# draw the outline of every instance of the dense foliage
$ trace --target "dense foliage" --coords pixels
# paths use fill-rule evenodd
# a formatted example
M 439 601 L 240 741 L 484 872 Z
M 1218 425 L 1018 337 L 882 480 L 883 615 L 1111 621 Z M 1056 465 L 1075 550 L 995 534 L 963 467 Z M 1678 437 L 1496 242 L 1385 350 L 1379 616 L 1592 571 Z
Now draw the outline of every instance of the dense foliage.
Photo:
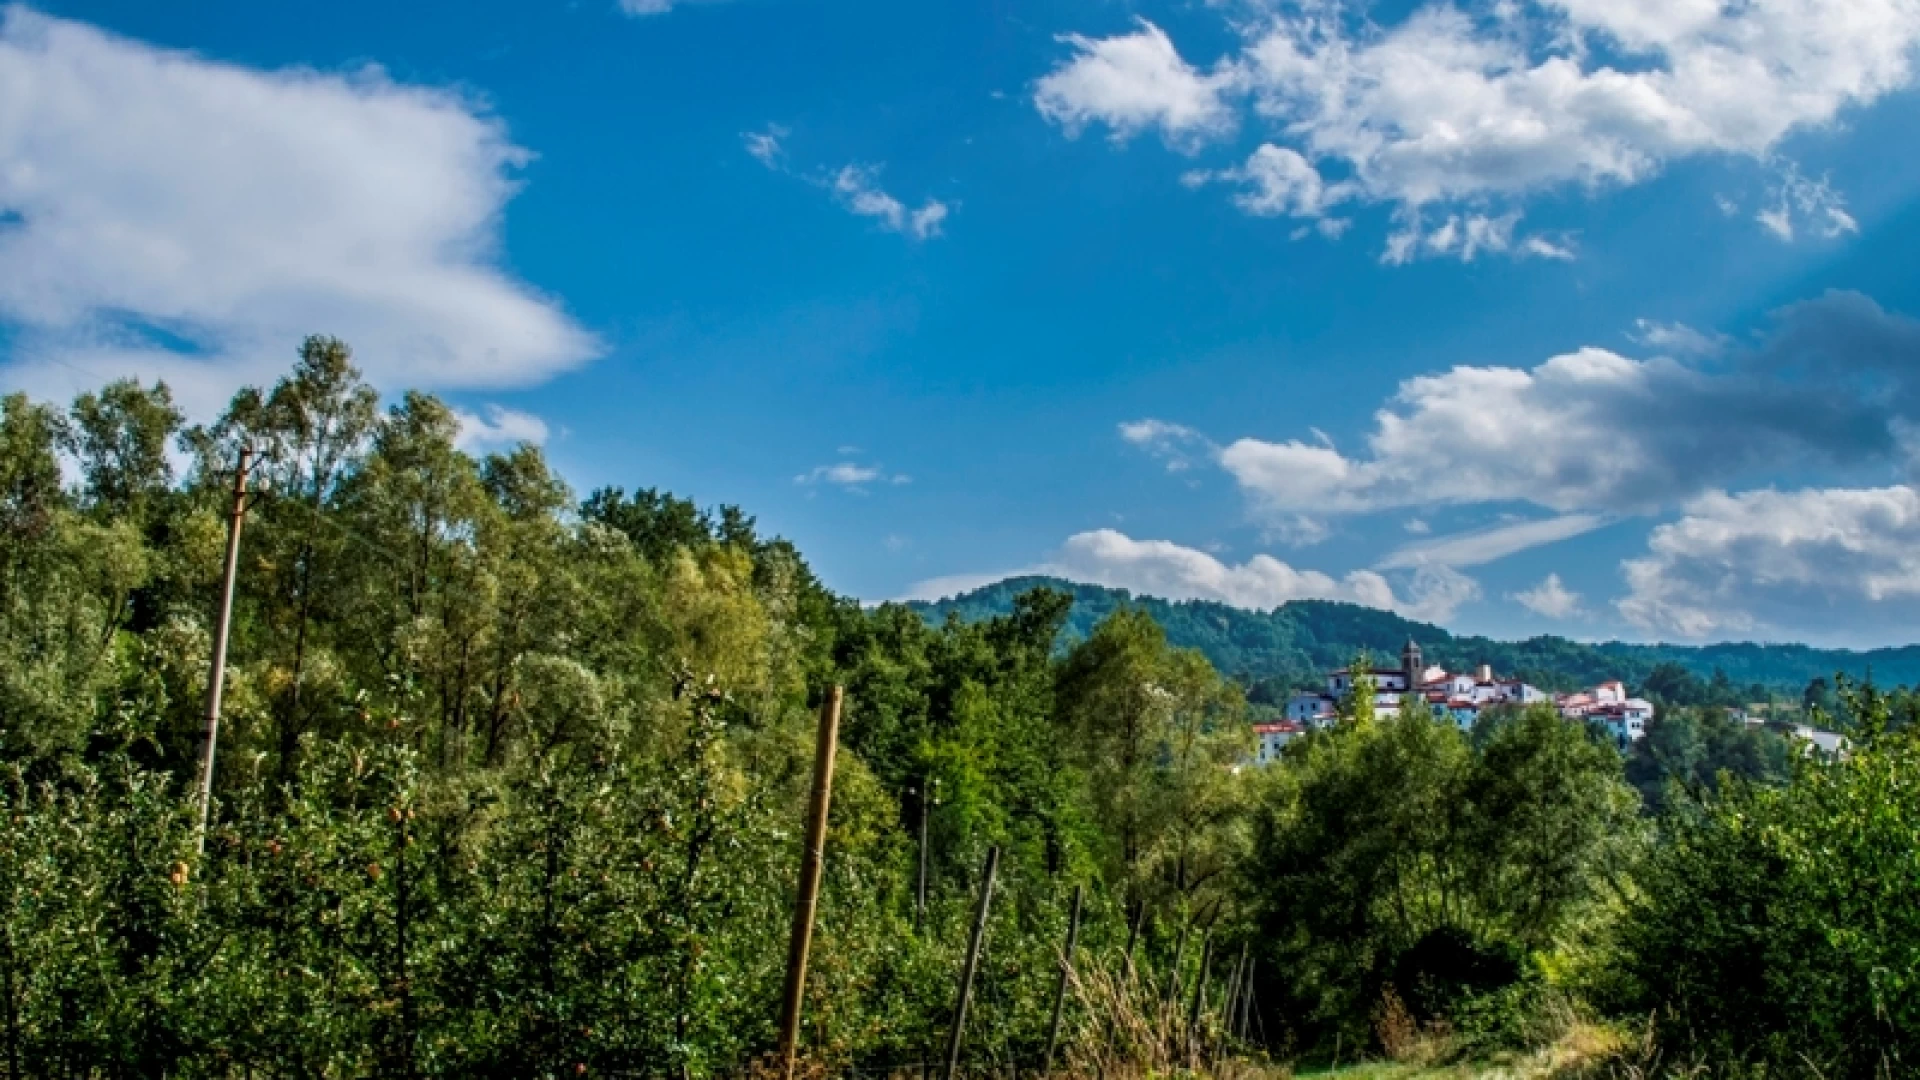
M 989 597 L 931 623 L 920 608 L 860 606 L 825 589 L 796 551 L 732 506 L 709 511 L 654 488 L 599 490 L 578 501 L 532 445 L 478 458 L 460 450 L 458 415 L 422 393 L 381 406 L 337 340 L 313 338 L 275 387 L 243 390 L 214 422 L 188 429 L 164 387 L 115 382 L 60 410 L 13 394 L 0 414 L 0 1072 L 7 1076 L 708 1076 L 740 1068 L 772 1048 L 819 701 L 837 683 L 846 701 L 802 1042 L 827 1067 L 923 1061 L 943 1042 L 986 852 L 1003 853 L 966 1049 L 976 1064 L 1034 1063 L 1044 1046 L 1071 896 L 1086 889 L 1087 913 L 1064 1060 L 1182 1068 L 1244 1014 L 1250 1048 L 1289 1057 L 1392 1046 L 1381 1018 L 1470 1034 L 1480 1048 L 1527 1037 L 1516 1017 L 1553 995 L 1577 995 L 1654 1023 L 1670 1051 L 1867 1077 L 1915 1059 L 1917 934 L 1914 698 L 1813 685 L 1800 704 L 1848 729 L 1854 753 L 1831 760 L 1726 711 L 1745 693 L 1652 651 L 1639 681 L 1672 704 L 1629 755 L 1548 710 L 1494 710 L 1469 734 L 1417 707 L 1383 719 L 1360 697 L 1266 769 L 1247 768 L 1254 709 L 1234 672 L 1318 669 L 1419 636 L 1436 660 L 1591 678 L 1618 673 L 1610 651 L 1546 639 L 1500 648 L 1344 605 L 1295 605 L 1267 617 L 1045 587 Z M 211 821 L 199 831 L 194 796 L 234 463 L 253 450 Z
M 1800 759 L 1784 788 L 1730 781 L 1716 799 L 1681 807 L 1662 819 L 1663 842 L 1653 847 L 1640 876 L 1642 888 L 1622 920 L 1615 991 L 1623 1008 L 1651 1016 L 1665 1039 L 1723 1061 L 1753 1061 L 1806 1069 L 1820 1076 L 1909 1076 L 1920 1061 L 1920 788 L 1920 731 L 1889 729 L 1887 700 L 1869 689 L 1849 697 L 1860 721 L 1853 752 L 1841 760 Z
M 1150 619 L 1119 620 L 1080 652 L 1055 655 L 1067 598 L 1036 592 L 1003 618 L 934 628 L 901 607 L 867 611 L 824 590 L 789 544 L 760 536 L 751 517 L 645 489 L 574 497 L 531 445 L 478 459 L 458 449 L 459 418 L 437 399 L 409 393 L 383 411 L 339 342 L 313 338 L 274 388 L 242 391 L 215 422 L 186 430 L 164 387 L 119 382 L 60 411 L 12 395 L 0 426 L 0 1068 L 5 1075 L 253 1076 L 703 1074 L 743 1064 L 772 1045 L 819 696 L 835 681 L 848 691 L 803 1041 L 823 1060 L 922 1059 L 943 1040 L 982 857 L 997 844 L 1002 866 L 968 1047 L 974 1061 L 1036 1055 L 1044 1037 L 1068 900 L 1089 885 L 1088 949 L 1122 948 L 1129 902 L 1172 927 L 1221 918 L 1243 784 L 1232 770 L 1249 741 L 1240 694 L 1196 655 L 1171 649 Z M 201 852 L 192 799 L 233 462 L 254 449 L 211 824 Z M 1108 769 L 1112 707 L 1135 736 L 1130 769 Z M 918 824 L 926 816 L 928 904 L 918 911 Z M 1150 969 L 1167 957 L 1162 933 L 1138 952 Z M 167 450 L 178 441 L 191 465 L 176 483 Z M 1102 815 L 1129 822 L 1123 842 Z

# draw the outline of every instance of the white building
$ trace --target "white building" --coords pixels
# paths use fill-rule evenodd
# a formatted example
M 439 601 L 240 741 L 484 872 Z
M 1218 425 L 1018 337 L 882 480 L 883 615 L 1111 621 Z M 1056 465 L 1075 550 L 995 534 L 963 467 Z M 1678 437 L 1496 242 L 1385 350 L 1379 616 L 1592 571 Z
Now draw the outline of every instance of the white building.
M 1287 743 L 1305 733 L 1306 727 L 1298 723 L 1283 721 L 1270 723 L 1260 723 L 1253 725 L 1257 742 L 1253 763 L 1259 765 L 1265 765 L 1279 759 Z
M 1624 749 L 1645 736 L 1646 725 L 1654 716 L 1654 707 L 1644 699 L 1629 697 L 1620 681 L 1610 681 L 1581 692 L 1560 696 L 1555 703 L 1563 717 L 1599 722 L 1604 726 L 1620 748 Z

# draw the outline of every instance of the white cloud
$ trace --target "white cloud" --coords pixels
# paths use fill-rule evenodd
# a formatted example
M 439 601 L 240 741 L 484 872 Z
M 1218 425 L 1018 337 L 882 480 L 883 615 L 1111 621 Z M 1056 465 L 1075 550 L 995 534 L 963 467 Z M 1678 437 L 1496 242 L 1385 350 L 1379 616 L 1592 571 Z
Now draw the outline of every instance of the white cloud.
M 460 425 L 457 440 L 459 447 L 470 452 L 477 452 L 510 447 L 523 443 L 544 444 L 550 435 L 547 423 L 537 415 L 495 404 L 487 404 L 480 415 L 458 410 L 456 416 Z
M 1431 525 L 1421 518 L 1410 518 L 1402 525 L 1406 532 L 1416 535 L 1428 535 L 1431 531 Z
M 479 103 L 452 91 L 397 83 L 375 67 L 337 75 L 299 69 L 264 71 L 216 62 L 108 35 L 92 27 L 10 6 L 0 16 L 0 202 L 13 220 L 0 234 L 0 321 L 13 329 L 12 361 L 0 378 L 46 396 L 64 396 L 80 382 L 124 375 L 166 378 L 191 413 L 207 416 L 241 382 L 268 383 L 284 369 L 303 335 L 323 331 L 350 341 L 370 380 L 381 387 L 498 387 L 531 383 L 594 358 L 601 346 L 553 303 L 497 267 L 499 220 L 516 186 L 512 171 L 531 157 Z
M 1385 576 L 1370 570 L 1353 571 L 1337 579 L 1321 571 L 1297 569 L 1264 553 L 1237 564 L 1227 564 L 1207 552 L 1166 541 L 1134 539 L 1113 529 L 1100 529 L 1071 536 L 1052 560 L 1037 571 L 1171 599 L 1208 599 L 1250 609 L 1269 609 L 1299 598 L 1340 600 L 1401 612 L 1420 619 L 1447 619 L 1461 605 L 1479 596 L 1478 586 L 1470 579 L 1443 567 L 1425 568 L 1411 577 L 1405 594 L 1398 594 Z
M 1512 598 L 1526 608 L 1541 616 L 1551 619 L 1564 620 L 1582 613 L 1580 594 L 1567 589 L 1557 573 L 1550 573 L 1546 578 L 1533 588 L 1513 594 Z
M 802 173 L 788 167 L 785 140 L 792 134 L 789 128 L 771 123 L 763 132 L 742 132 L 744 151 L 771 171 L 800 179 L 826 190 L 845 208 L 855 215 L 876 220 L 885 230 L 922 240 L 939 236 L 953 208 L 939 199 L 928 198 L 917 208 L 911 208 L 879 186 L 880 165 L 849 164 L 833 170 Z
M 1231 71 L 1202 74 L 1184 61 L 1162 29 L 1141 19 L 1135 32 L 1099 40 L 1071 33 L 1059 39 L 1073 47 L 1074 56 L 1036 83 L 1033 101 L 1038 111 L 1073 136 L 1095 122 L 1108 126 L 1115 141 L 1123 142 L 1144 130 L 1157 128 L 1170 146 L 1195 150 L 1201 143 L 1232 131 L 1235 113 L 1222 97 L 1234 80 Z
M 1378 563 L 1380 569 L 1401 569 L 1429 566 L 1464 568 L 1487 564 L 1525 550 L 1578 536 L 1605 524 L 1605 519 L 1595 514 L 1575 513 L 1546 519 L 1506 524 L 1487 529 L 1437 538 L 1403 546 Z
M 777 124 L 770 124 L 764 132 L 743 132 L 741 136 L 747 153 L 762 164 L 771 169 L 779 168 L 784 149 L 782 142 L 790 133 L 789 129 Z
M 1267 610 L 1295 600 L 1336 600 L 1398 612 L 1412 618 L 1435 621 L 1449 620 L 1460 606 L 1480 598 L 1480 586 L 1472 579 L 1445 567 L 1427 567 L 1401 577 L 1404 589 L 1399 592 L 1386 576 L 1371 570 L 1352 571 L 1339 578 L 1320 571 L 1297 569 L 1266 554 L 1256 555 L 1242 563 L 1230 564 L 1205 551 L 1167 541 L 1134 539 L 1116 530 L 1100 529 L 1071 535 L 1051 559 L 1037 565 L 994 573 L 951 575 L 915 583 L 901 599 L 930 601 L 948 597 L 1013 577 L 1046 575 L 1174 600 L 1208 600 L 1254 610 Z
M 1850 639 L 1897 633 L 1913 636 L 1915 603 L 1920 600 L 1920 492 L 1909 485 L 1867 489 L 1756 490 L 1739 494 L 1711 493 L 1690 504 L 1682 518 L 1653 530 L 1647 555 L 1622 563 L 1629 591 L 1617 604 L 1625 618 L 1648 630 L 1692 638 L 1787 629 L 1797 633 L 1826 633 Z
M 1235 203 L 1248 213 L 1263 216 L 1320 217 L 1332 206 L 1344 201 L 1351 195 L 1351 187 L 1345 184 L 1326 184 L 1315 166 L 1297 151 L 1268 143 L 1256 149 L 1243 166 L 1217 174 L 1220 179 L 1244 184 L 1245 190 L 1235 196 Z
M 878 482 L 894 485 L 903 485 L 911 483 L 911 477 L 904 474 L 889 474 L 882 468 L 876 465 L 866 465 L 851 461 L 843 461 L 836 463 L 816 466 L 794 477 L 794 483 L 802 485 L 813 485 L 824 484 L 842 487 L 855 492 L 864 493 L 866 485 Z
M 1679 322 L 1663 323 L 1642 318 L 1635 320 L 1635 331 L 1629 335 L 1632 340 L 1660 354 L 1679 357 L 1711 356 L 1722 351 L 1729 344 L 1724 334 L 1702 332 Z
M 902 203 L 877 185 L 877 167 L 848 164 L 832 175 L 829 186 L 847 209 L 857 215 L 876 219 L 886 230 L 922 239 L 940 235 L 941 227 L 949 212 L 947 205 L 931 198 L 917 209 L 910 210 Z
M 1127 442 L 1143 449 L 1166 462 L 1167 471 L 1182 472 L 1192 468 L 1198 459 L 1211 458 L 1218 450 L 1205 437 L 1190 427 L 1152 418 L 1120 423 L 1118 427 L 1121 437 Z
M 795 483 L 805 484 L 814 483 L 825 483 L 848 486 L 870 483 L 882 475 L 878 468 L 849 462 L 842 462 L 834 464 L 817 466 L 795 477 Z
M 894 599 L 898 602 L 935 602 L 955 597 L 1010 578 L 1033 575 L 1042 571 L 1027 568 L 993 572 L 955 574 L 925 579 L 909 585 L 904 593 Z
M 623 13 L 630 16 L 641 17 L 665 14 L 676 8 L 723 2 L 726 0 L 618 0 L 617 7 Z
M 1708 490 L 1784 467 L 1854 467 L 1901 462 L 1916 442 L 1911 416 L 1920 414 L 1920 322 L 1891 315 L 1857 294 L 1835 293 L 1779 312 L 1775 333 L 1766 342 L 1708 370 L 1667 358 L 1635 360 L 1604 349 L 1586 348 L 1554 357 L 1530 369 L 1460 366 L 1444 373 L 1407 379 L 1377 413 L 1363 453 L 1348 455 L 1322 441 L 1239 439 L 1222 448 L 1217 458 L 1257 507 L 1272 515 L 1519 501 L 1562 512 L 1643 513 L 1672 507 Z
M 1802 227 L 1827 240 L 1858 231 L 1857 221 L 1845 210 L 1844 200 L 1824 177 L 1816 181 L 1803 176 L 1791 162 L 1782 165 L 1778 180 L 1772 191 L 1772 204 L 1758 211 L 1755 218 L 1763 227 L 1783 241 L 1790 242 L 1795 238 L 1797 227 Z
M 1471 209 L 1568 186 L 1592 190 L 1642 183 L 1670 161 L 1701 154 L 1735 154 L 1766 162 L 1789 133 L 1831 124 L 1842 112 L 1911 85 L 1920 11 L 1910 0 L 1768 0 L 1733 5 L 1716 0 L 1539 0 L 1525 7 L 1512 3 L 1428 3 L 1394 25 L 1377 24 L 1367 6 L 1315 2 L 1273 6 L 1265 16 L 1229 16 L 1240 50 L 1204 76 L 1184 61 L 1170 38 L 1149 24 L 1106 40 L 1074 36 L 1075 56 L 1041 80 L 1036 106 L 1070 132 L 1103 122 L 1120 141 L 1152 125 L 1188 149 L 1233 129 L 1243 104 L 1270 126 L 1290 178 L 1271 199 L 1257 183 L 1241 204 L 1256 212 L 1322 213 L 1304 193 L 1318 182 L 1360 201 L 1393 205 L 1403 212 L 1439 205 L 1497 223 L 1505 212 Z M 1442 251 L 1417 230 L 1401 229 L 1390 254 L 1466 254 L 1464 238 Z M 1845 230 L 1851 220 L 1833 197 L 1814 210 L 1822 230 Z

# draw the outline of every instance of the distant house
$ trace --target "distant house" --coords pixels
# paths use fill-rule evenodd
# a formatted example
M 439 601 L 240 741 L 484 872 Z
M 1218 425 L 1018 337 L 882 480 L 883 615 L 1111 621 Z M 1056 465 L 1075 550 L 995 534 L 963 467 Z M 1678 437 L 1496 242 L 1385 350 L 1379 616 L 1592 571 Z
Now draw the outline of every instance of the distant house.
M 1850 751 L 1850 742 L 1844 735 L 1796 723 L 1791 726 L 1790 736 L 1805 743 L 1805 753 L 1817 753 L 1825 757 L 1835 759 L 1844 759 Z
M 1562 716 L 1602 724 L 1620 748 L 1624 749 L 1645 736 L 1646 725 L 1654 717 L 1654 707 L 1646 700 L 1628 696 L 1623 684 L 1616 680 L 1600 684 L 1588 690 L 1560 696 L 1554 701 Z
M 1547 694 L 1516 678 L 1497 678 L 1489 665 L 1481 665 L 1471 672 L 1450 672 L 1441 666 L 1425 664 L 1420 646 L 1410 639 L 1403 648 L 1400 667 L 1374 670 L 1368 674 L 1376 717 L 1397 715 L 1406 697 L 1421 695 L 1436 714 L 1443 714 L 1464 729 L 1471 729 L 1483 708 L 1503 704 L 1531 704 L 1549 701 Z M 1333 722 L 1339 703 L 1353 686 L 1356 675 L 1344 667 L 1327 674 L 1325 691 L 1298 691 L 1288 701 L 1286 719 L 1310 728 L 1328 727 Z
M 1288 742 L 1305 733 L 1306 728 L 1301 724 L 1285 721 L 1254 724 L 1254 731 L 1257 741 L 1253 764 L 1265 765 L 1279 759 Z
M 1644 736 L 1647 723 L 1654 717 L 1653 705 L 1642 699 L 1629 697 L 1622 683 L 1612 680 L 1585 691 L 1554 697 L 1519 679 L 1497 677 L 1489 665 L 1482 664 L 1470 672 L 1455 672 L 1425 664 L 1420 646 L 1410 639 L 1403 648 L 1400 667 L 1371 670 L 1366 674 L 1376 717 L 1397 716 L 1408 696 L 1422 696 L 1436 716 L 1444 716 L 1464 730 L 1471 730 L 1488 707 L 1552 703 L 1564 718 L 1601 723 L 1622 749 Z M 1286 739 L 1308 730 L 1325 728 L 1334 724 L 1339 706 L 1360 676 L 1347 667 L 1327 673 L 1324 690 L 1297 691 L 1287 701 L 1284 725 L 1256 725 L 1257 732 L 1269 727 L 1292 727 Z M 1259 764 L 1272 759 L 1261 756 Z

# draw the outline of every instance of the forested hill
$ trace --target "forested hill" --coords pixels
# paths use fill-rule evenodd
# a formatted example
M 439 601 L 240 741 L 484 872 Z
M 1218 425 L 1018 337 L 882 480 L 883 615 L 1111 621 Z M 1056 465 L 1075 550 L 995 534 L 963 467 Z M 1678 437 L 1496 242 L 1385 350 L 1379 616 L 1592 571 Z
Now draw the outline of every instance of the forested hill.
M 1409 636 L 1420 643 L 1428 661 L 1456 669 L 1487 662 L 1502 674 L 1516 674 L 1546 688 L 1570 688 L 1614 677 L 1643 688 L 1663 664 L 1676 664 L 1703 681 L 1721 671 L 1737 687 L 1761 686 L 1797 695 L 1813 678 L 1832 678 L 1837 671 L 1885 685 L 1920 685 L 1920 644 L 1861 652 L 1792 645 L 1732 643 L 1697 646 L 1580 643 L 1550 635 L 1512 642 L 1452 634 L 1441 627 L 1355 604 L 1299 600 L 1270 611 L 1253 611 L 1208 601 L 1169 601 L 1122 590 L 1038 576 L 1009 579 L 939 602 L 912 605 L 931 620 L 940 621 L 951 611 L 967 622 L 1008 612 L 1016 595 L 1040 585 L 1074 595 L 1067 635 L 1080 638 L 1114 609 L 1130 604 L 1147 609 L 1166 630 L 1172 644 L 1199 649 L 1221 670 L 1250 685 L 1266 684 L 1275 689 L 1316 684 L 1321 671 L 1344 664 L 1363 648 L 1380 659 L 1396 658 Z

